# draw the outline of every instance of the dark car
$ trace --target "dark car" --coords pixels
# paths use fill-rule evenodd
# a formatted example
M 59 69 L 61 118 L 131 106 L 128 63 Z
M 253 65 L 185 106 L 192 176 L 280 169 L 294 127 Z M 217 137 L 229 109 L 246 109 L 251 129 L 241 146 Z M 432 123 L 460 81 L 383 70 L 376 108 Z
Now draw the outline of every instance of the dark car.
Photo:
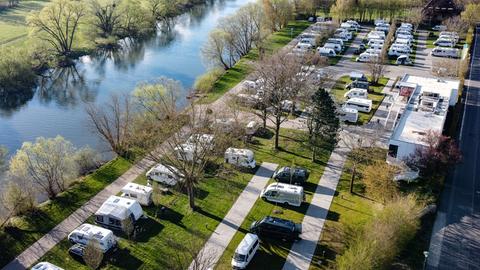
M 309 174 L 308 170 L 304 168 L 298 167 L 282 167 L 274 173 L 273 178 L 279 182 L 285 183 L 289 183 L 297 185 L 302 185 L 307 181 Z
M 76 244 L 69 248 L 68 252 L 73 256 L 78 256 L 76 257 L 82 258 L 84 253 L 85 247 L 85 246 L 80 244 Z
M 250 227 L 250 231 L 256 234 L 262 238 L 275 238 L 285 240 L 293 241 L 298 240 L 302 230 L 302 224 L 297 224 L 292 221 L 274 217 L 266 216 L 262 220 L 253 222 Z
M 369 90 L 369 82 L 365 81 L 360 81 L 357 80 L 353 81 L 346 86 L 347 89 L 350 89 L 357 88 Z

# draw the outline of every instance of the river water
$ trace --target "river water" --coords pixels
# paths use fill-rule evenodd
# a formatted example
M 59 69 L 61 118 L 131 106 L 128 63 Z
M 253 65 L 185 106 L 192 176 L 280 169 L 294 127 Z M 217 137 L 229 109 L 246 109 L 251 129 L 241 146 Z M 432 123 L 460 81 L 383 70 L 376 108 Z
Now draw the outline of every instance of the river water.
M 210 0 L 207 4 L 196 6 L 186 13 L 174 19 L 169 25 L 160 27 L 156 36 L 140 42 L 127 42 L 123 49 L 117 52 L 99 52 L 94 55 L 83 57 L 77 61 L 74 67 L 59 69 L 50 72 L 32 92 L 13 97 L 0 98 L 0 145 L 5 145 L 12 155 L 26 141 L 34 141 L 38 136 L 49 137 L 61 135 L 78 147 L 89 145 L 101 152 L 107 152 L 108 148 L 96 136 L 89 127 L 85 111 L 85 102 L 105 103 L 112 93 L 131 92 L 139 82 L 151 81 L 160 76 L 166 76 L 180 81 L 186 89 L 191 87 L 196 77 L 207 70 L 201 58 L 201 48 L 207 38 L 210 31 L 217 25 L 219 18 L 230 15 L 240 7 L 254 0 Z M 186 105 L 187 89 L 184 93 L 179 93 L 179 106 Z

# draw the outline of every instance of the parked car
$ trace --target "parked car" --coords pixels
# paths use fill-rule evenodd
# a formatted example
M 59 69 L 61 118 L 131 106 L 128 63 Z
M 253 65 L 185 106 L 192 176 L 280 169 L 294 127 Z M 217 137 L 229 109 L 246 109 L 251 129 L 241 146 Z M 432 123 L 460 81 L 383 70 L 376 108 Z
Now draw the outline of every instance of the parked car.
M 369 90 L 369 82 L 363 81 L 352 81 L 352 82 L 346 85 L 346 89 L 350 89 L 359 88 Z
M 302 185 L 307 181 L 309 174 L 308 170 L 304 168 L 298 167 L 282 167 L 276 171 L 273 175 L 273 178 L 278 181 L 284 183 L 288 183 L 298 185 Z
M 408 55 L 401 55 L 397 58 L 396 63 L 398 65 L 408 65 L 412 64 L 412 63 Z
M 295 223 L 292 221 L 275 217 L 267 216 L 259 221 L 255 221 L 251 224 L 250 229 L 251 232 L 257 234 L 261 238 L 277 238 L 277 239 L 294 241 L 299 239 L 302 231 L 302 225 Z
M 434 25 L 436 26 L 432 27 L 432 30 L 437 31 L 444 31 L 448 28 L 444 25 Z
M 83 258 L 84 253 L 85 249 L 85 246 L 80 244 L 76 244 L 69 248 L 68 253 L 73 256 L 80 257 L 78 258 Z
M 249 264 L 253 258 L 260 245 L 257 234 L 247 233 L 236 249 L 231 261 L 232 269 L 246 269 Z

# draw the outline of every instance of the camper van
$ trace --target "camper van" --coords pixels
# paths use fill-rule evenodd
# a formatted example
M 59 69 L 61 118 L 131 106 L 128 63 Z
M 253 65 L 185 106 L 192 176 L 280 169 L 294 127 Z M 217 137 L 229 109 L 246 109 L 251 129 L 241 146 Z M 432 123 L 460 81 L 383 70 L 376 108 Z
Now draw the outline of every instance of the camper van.
M 135 200 L 137 201 L 142 205 L 147 206 L 151 204 L 152 200 L 153 188 L 151 187 L 138 184 L 134 183 L 128 183 L 122 188 L 121 192 L 122 192 L 121 196 L 126 198 L 130 198 Z
M 389 29 L 389 27 L 385 26 L 376 26 L 375 29 L 375 31 L 381 31 L 387 33 L 388 33 Z
M 149 170 L 146 174 L 147 179 L 150 183 L 150 181 L 154 181 L 167 186 L 173 186 L 177 184 L 178 182 L 183 180 L 183 176 L 182 175 L 178 170 L 178 169 L 172 166 L 160 164 L 157 164 Z
M 342 46 L 338 44 L 334 43 L 325 43 L 323 47 L 324 48 L 329 48 L 335 50 L 336 53 L 340 53 L 342 50 Z
M 441 57 L 454 58 L 458 58 L 459 56 L 459 50 L 455 48 L 439 47 L 434 47 L 436 48 L 432 49 L 431 55 L 434 56 Z
M 243 149 L 233 148 L 231 147 L 226 150 L 224 156 L 226 164 L 227 163 L 232 164 L 236 166 L 250 168 L 252 169 L 256 167 L 256 162 L 254 158 L 254 152 L 248 149 Z
M 252 136 L 258 131 L 259 127 L 259 123 L 256 121 L 252 121 L 248 122 L 245 128 L 245 134 L 248 135 Z
M 411 47 L 412 43 L 413 42 L 409 39 L 396 38 L 394 44 L 400 44 L 407 45 L 407 46 Z
M 337 55 L 334 49 L 330 48 L 323 47 L 319 47 L 317 50 L 320 55 L 322 56 L 331 57 L 335 57 Z
M 346 23 L 342 23 L 340 26 L 340 27 L 349 31 L 358 31 L 358 27 L 354 24 L 352 24 L 345 22 Z
M 40 262 L 31 268 L 31 270 L 64 270 L 64 269 L 57 266 L 51 263 L 47 262 Z
M 388 56 L 398 56 L 408 54 L 410 53 L 410 50 L 408 48 L 404 47 L 397 46 L 393 46 L 389 49 L 388 54 Z
M 260 245 L 259 239 L 257 235 L 251 233 L 247 233 L 243 239 L 237 247 L 231 261 L 232 269 L 246 269 L 251 260 L 252 260 Z
M 104 253 L 116 246 L 117 241 L 112 231 L 101 227 L 85 223 L 81 225 L 70 233 L 68 236 L 68 240 L 72 243 L 76 244 L 87 245 L 91 238 L 95 238 L 99 243 L 100 247 Z
M 382 39 L 370 39 L 367 44 L 368 46 L 377 45 L 382 45 L 384 44 L 384 40 Z
M 438 38 L 434 43 L 434 45 L 442 47 L 454 47 L 456 44 L 454 40 L 449 38 Z
M 334 43 L 339 44 L 343 49 L 344 43 L 345 42 L 341 39 L 337 38 L 328 38 L 327 41 L 327 43 Z
M 347 108 L 352 108 L 357 110 L 361 112 L 365 112 L 368 113 L 371 111 L 372 105 L 372 100 L 361 98 L 351 98 L 344 103 L 344 107 Z
M 381 51 L 383 48 L 383 44 L 371 44 L 373 45 L 369 46 L 369 50 L 370 49 L 377 51 Z
M 351 108 L 341 107 L 338 113 L 339 119 L 341 121 L 353 123 L 356 123 L 358 120 L 358 110 Z
M 114 229 L 122 230 L 125 228 L 123 226 L 125 221 L 129 220 L 133 223 L 136 223 L 144 214 L 142 209 L 138 201 L 124 197 L 114 196 L 113 195 L 109 197 L 95 213 L 95 222 L 100 225 L 107 228 Z
M 281 203 L 287 205 L 300 206 L 305 199 L 303 187 L 299 186 L 282 183 L 272 183 L 263 190 L 261 194 L 261 198 L 268 201 L 272 202 Z
M 348 91 L 344 94 L 344 97 L 348 99 L 354 98 L 358 98 L 367 99 L 368 97 L 368 93 L 366 89 L 356 88 L 354 88 Z
M 413 35 L 409 34 L 398 34 L 397 33 L 396 38 L 403 39 L 407 39 L 413 41 L 414 39 Z
M 359 55 L 356 60 L 358 62 L 368 62 L 372 61 L 377 58 L 378 58 L 379 55 L 377 54 L 372 54 L 365 52 Z
M 310 44 L 304 43 L 298 43 L 295 47 L 295 48 L 303 50 L 309 50 L 313 48 L 314 47 Z

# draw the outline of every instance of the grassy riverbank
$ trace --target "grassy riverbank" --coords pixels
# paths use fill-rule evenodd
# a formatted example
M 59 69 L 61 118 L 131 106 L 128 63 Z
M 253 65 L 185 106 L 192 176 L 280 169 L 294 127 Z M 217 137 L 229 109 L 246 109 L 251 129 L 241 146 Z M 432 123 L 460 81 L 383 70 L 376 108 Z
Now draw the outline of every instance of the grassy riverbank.
M 201 103 L 207 104 L 215 101 L 233 87 L 246 78 L 249 73 L 253 71 L 253 61 L 258 60 L 258 50 L 254 48 L 221 76 L 214 85 L 213 90 L 200 100 L 198 101 Z M 295 37 L 304 31 L 310 24 L 308 21 L 295 21 L 289 23 L 286 27 L 281 30 L 270 35 L 265 42 L 265 49 L 266 53 L 273 53 L 286 45 Z
M 120 176 L 133 165 L 127 160 L 121 158 L 117 158 L 104 165 L 92 174 L 85 177 L 76 183 L 67 191 L 61 194 L 55 199 L 47 202 L 39 206 L 35 212 L 22 217 L 16 218 L 12 221 L 15 227 L 10 227 L 0 232 L 0 250 L 2 250 L 2 255 L 0 258 L 0 266 L 3 266 L 53 228 L 80 207 L 91 198 Z

